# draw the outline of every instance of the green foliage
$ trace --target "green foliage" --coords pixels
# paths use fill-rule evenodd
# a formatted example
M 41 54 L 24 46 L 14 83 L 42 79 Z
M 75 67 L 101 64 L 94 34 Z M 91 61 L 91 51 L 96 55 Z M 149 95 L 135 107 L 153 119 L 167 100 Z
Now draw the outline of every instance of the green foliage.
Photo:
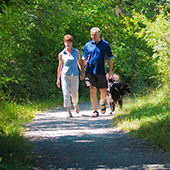
M 2 135 L 4 133 L 8 135 L 12 133 L 16 133 L 21 134 L 21 133 L 23 130 L 22 124 L 26 122 L 31 120 L 32 119 L 34 115 L 34 111 L 31 105 L 30 104 L 24 105 L 26 104 L 19 104 L 13 101 L 7 101 L 9 102 L 3 101 L 1 102 L 0 115 L 0 126 L 1 130 L 0 134 Z
M 125 13 L 129 15 L 127 16 L 133 16 L 133 11 L 137 12 L 144 15 L 148 18 L 154 20 L 155 16 L 160 13 L 159 12 L 160 8 L 164 8 L 164 12 L 169 11 L 170 9 L 170 7 L 169 0 L 153 0 L 155 1 L 151 0 L 147 0 L 143 1 L 139 0 L 123 0 L 120 5 L 121 8 L 123 8 Z
M 144 1 L 138 0 L 126 0 L 122 1 L 116 0 L 112 1 L 100 0 L 52 0 L 48 1 L 44 0 L 39 1 L 33 0 L 9 0 L 8 3 L 0 4 L 0 97 L 1 101 L 0 114 L 0 151 L 1 149 L 0 158 L 0 169 L 24 169 L 29 161 L 29 155 L 27 154 L 27 142 L 23 137 L 23 123 L 31 120 L 35 112 L 41 110 L 52 107 L 58 104 L 62 104 L 62 93 L 61 89 L 56 88 L 56 75 L 58 63 L 58 54 L 63 48 L 63 38 L 65 34 L 71 34 L 75 37 L 73 47 L 79 49 L 82 54 L 85 43 L 90 40 L 90 28 L 97 25 L 101 30 L 101 37 L 110 43 L 114 57 L 113 62 L 114 67 L 113 72 L 119 74 L 122 81 L 130 84 L 132 88 L 132 92 L 137 91 L 143 92 L 148 90 L 148 87 L 157 87 L 162 82 L 167 84 L 163 87 L 169 95 L 170 70 L 169 55 L 169 27 L 169 18 L 170 6 L 168 1 L 156 1 L 148 0 Z M 137 102 L 120 115 L 117 115 L 115 120 L 119 123 L 125 125 L 134 133 L 143 138 L 158 146 L 160 145 L 167 149 L 166 141 L 169 141 L 169 97 L 164 94 L 148 97 L 146 102 Z M 89 89 L 85 89 L 83 81 L 80 81 L 79 96 L 80 94 L 80 101 L 89 100 Z M 32 102 L 26 104 L 22 101 L 28 101 L 30 98 Z M 149 103 L 148 100 L 157 98 Z M 11 98 L 15 99 L 11 102 Z M 153 139 L 160 139 L 156 141 Z
M 19 170 L 28 169 L 33 162 L 33 161 L 30 156 L 31 156 L 29 150 L 31 146 L 31 142 L 30 144 L 23 136 L 18 136 L 18 134 L 15 134 L 6 136 L 5 135 L 1 136 L 0 141 L 1 142 L 0 147 L 1 152 L 0 155 L 1 159 L 0 164 L 0 169 L 3 170 L 11 170 L 11 169 L 15 170 Z
M 144 40 L 142 39 L 138 39 L 135 34 L 139 29 L 140 23 L 132 18 L 126 17 L 124 17 L 120 22 L 123 28 L 119 33 L 120 34 L 116 35 L 113 41 L 113 48 L 112 46 L 115 55 L 114 66 L 114 72 L 118 73 L 123 80 L 131 84 L 138 84 L 148 86 L 150 82 L 149 81 L 149 77 L 154 76 L 157 72 L 155 67 L 154 65 L 155 61 L 151 59 L 152 53 L 151 48 L 148 48 Z
M 3 17 L 2 33 L 2 49 L 3 49 L 1 57 L 2 66 L 1 73 L 1 88 L 4 92 L 8 91 L 11 96 L 15 96 L 18 98 L 25 98 L 30 97 L 34 99 L 39 98 L 46 98 L 50 96 L 55 93 L 56 89 L 55 82 L 57 62 L 57 57 L 58 53 L 61 49 L 62 40 L 60 37 L 62 31 L 59 29 L 61 25 L 59 19 L 63 18 L 62 12 L 58 14 L 60 4 L 48 3 L 48 6 L 45 1 L 43 4 L 33 4 L 26 6 L 22 6 L 18 11 L 14 7 L 7 11 Z M 51 15 L 51 10 L 56 12 Z
M 30 152 L 30 148 L 32 147 L 32 143 L 27 139 L 24 136 L 25 127 L 24 124 L 28 122 L 32 121 L 32 119 L 35 115 L 35 113 L 41 112 L 60 104 L 62 100 L 59 97 L 58 99 L 54 98 L 49 100 L 44 101 L 40 100 L 32 102 L 28 101 L 16 103 L 15 100 L 9 101 L 1 101 L 0 104 L 0 158 L 0 169 L 9 170 L 18 170 L 29 169 L 30 166 L 34 163 L 32 157 L 33 156 Z
M 109 1 L 96 0 L 92 1 L 86 0 L 75 0 L 77 1 L 65 0 L 59 1 L 55 0 L 46 2 L 45 0 L 39 1 L 31 0 L 24 3 L 17 0 L 16 4 L 11 0 L 9 7 L 5 5 L 0 16 L 1 23 L 0 28 L 0 42 L 1 46 L 0 59 L 0 97 L 4 100 L 15 97 L 18 99 L 42 99 L 53 98 L 62 94 L 60 89 L 56 88 L 56 75 L 58 63 L 58 54 L 63 48 L 63 36 L 66 34 L 71 34 L 75 37 L 73 47 L 78 48 L 82 54 L 83 48 L 85 43 L 90 40 L 90 28 L 94 26 L 100 27 L 102 38 L 109 42 L 114 56 L 114 72 L 120 75 L 122 81 L 128 83 L 137 90 L 146 87 L 154 87 L 159 85 L 158 78 L 160 67 L 156 67 L 161 64 L 157 63 L 158 57 L 152 57 L 156 52 L 152 51 L 152 47 L 147 44 L 148 40 L 144 36 L 138 37 L 137 33 L 146 28 L 147 24 L 135 16 L 133 11 L 140 12 L 149 20 L 154 21 L 161 8 L 164 7 L 164 16 L 169 8 L 167 1 L 160 2 L 148 0 L 146 1 Z M 84 88 L 83 81 L 80 81 L 80 97 L 86 93 L 88 96 L 88 90 Z
M 139 97 L 134 100 L 136 101 L 130 102 L 129 100 L 129 104 L 125 104 L 124 106 L 124 110 L 122 111 L 117 111 L 115 116 L 113 120 L 115 125 L 121 129 L 123 129 L 129 132 L 137 137 L 147 141 L 156 146 L 163 148 L 167 150 L 170 150 L 169 139 L 170 141 L 170 130 L 169 132 L 170 126 L 170 109 L 169 104 L 170 106 L 170 100 L 169 91 L 165 91 L 165 87 L 160 89 L 150 94 L 143 97 Z
M 149 46 L 153 47 L 153 51 L 154 53 L 152 57 L 152 58 L 157 60 L 156 64 L 158 68 L 158 72 L 160 73 L 160 79 L 168 84 L 169 84 L 170 80 L 170 73 L 169 75 L 170 69 L 170 24 L 169 22 L 170 16 L 169 12 L 167 16 L 165 16 L 161 14 L 158 16 L 157 16 L 155 21 L 153 22 L 152 22 L 148 20 L 144 17 L 139 15 L 137 15 L 138 19 L 140 17 L 142 21 L 146 24 L 147 27 L 140 32 L 139 35 L 140 37 L 144 37 L 146 40 Z
M 17 104 L 16 102 L 12 101 L 3 101 L 1 102 L 0 113 L 0 156 L 1 160 L 0 169 L 11 169 L 16 170 L 23 169 L 27 168 L 30 164 L 31 162 L 29 150 L 31 145 L 30 144 L 23 136 L 24 129 L 23 124 L 29 121 L 31 121 L 34 116 L 35 112 L 35 110 L 30 104 L 26 104 L 22 103 L 23 104 Z

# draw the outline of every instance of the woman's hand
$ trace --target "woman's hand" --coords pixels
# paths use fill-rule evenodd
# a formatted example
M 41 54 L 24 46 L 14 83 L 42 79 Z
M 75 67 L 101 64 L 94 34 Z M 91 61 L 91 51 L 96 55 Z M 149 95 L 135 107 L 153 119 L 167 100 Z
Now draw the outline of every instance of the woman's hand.
M 80 76 L 80 80 L 83 80 L 85 76 L 84 74 L 85 73 L 81 71 Z
M 60 87 L 60 80 L 57 80 L 56 84 L 59 89 Z

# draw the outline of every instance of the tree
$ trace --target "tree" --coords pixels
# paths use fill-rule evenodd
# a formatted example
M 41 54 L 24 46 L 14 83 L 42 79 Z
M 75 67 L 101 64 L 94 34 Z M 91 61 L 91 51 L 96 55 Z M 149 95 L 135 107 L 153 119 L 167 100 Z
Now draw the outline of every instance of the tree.
M 151 46 L 153 49 L 154 54 L 153 54 L 152 58 L 157 60 L 156 64 L 158 68 L 158 72 L 160 73 L 160 77 L 159 77 L 161 81 L 167 83 L 169 87 L 170 81 L 170 73 L 169 75 L 170 69 L 170 25 L 169 18 L 170 20 L 170 15 L 168 12 L 166 17 L 162 14 L 161 14 L 157 16 L 155 21 L 153 22 L 152 22 L 143 16 L 137 14 L 136 17 L 140 18 L 147 27 L 141 30 L 142 31 L 138 34 L 140 38 L 141 37 L 144 37 L 146 40 L 149 46 Z
M 0 28 L 0 44 L 1 48 L 0 57 L 0 80 L 1 98 L 15 97 L 18 98 L 29 98 L 34 99 L 38 98 L 45 99 L 62 93 L 60 90 L 55 88 L 56 74 L 58 63 L 58 54 L 63 48 L 63 38 L 65 34 L 72 34 L 74 37 L 74 47 L 79 49 L 82 55 L 84 45 L 90 38 L 90 28 L 97 25 L 101 30 L 101 37 L 110 43 L 114 57 L 114 72 L 120 75 L 122 81 L 141 88 L 143 86 L 157 86 L 157 81 L 158 67 L 157 61 L 158 57 L 153 58 L 152 46 L 147 45 L 148 40 L 142 36 L 140 37 L 136 34 L 147 27 L 146 23 L 134 16 L 134 11 L 143 13 L 141 15 L 146 17 L 150 22 L 154 22 L 161 6 L 159 6 L 160 2 L 148 0 L 144 1 L 137 0 L 133 1 L 121 1 L 117 0 L 113 1 L 99 0 L 52 0 L 48 1 L 44 0 L 38 1 L 30 0 L 25 3 L 21 3 L 20 5 L 13 3 L 11 6 L 3 8 L 3 13 L 0 14 L 1 23 Z M 80 95 L 84 88 L 83 82 L 80 83 L 81 88 Z M 19 0 L 16 1 L 12 0 L 9 2 L 22 2 Z M 169 8 L 164 6 L 167 12 Z

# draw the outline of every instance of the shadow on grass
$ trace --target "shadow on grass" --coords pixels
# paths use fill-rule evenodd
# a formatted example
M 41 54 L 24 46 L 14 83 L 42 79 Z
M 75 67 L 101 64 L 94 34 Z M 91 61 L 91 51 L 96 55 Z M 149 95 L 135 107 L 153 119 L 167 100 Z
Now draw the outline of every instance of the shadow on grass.
M 26 139 L 18 134 L 7 135 L 3 134 L 1 135 L 0 136 L 0 169 L 3 170 L 20 170 L 27 169 L 30 165 L 34 163 L 35 162 L 31 159 L 29 151 L 32 146 L 31 142 Z
M 166 150 L 170 151 L 170 142 L 169 144 L 170 138 L 170 109 L 167 103 L 163 104 L 161 102 L 161 104 L 154 106 L 150 104 L 147 104 L 141 107 L 137 107 L 133 109 L 128 113 L 124 113 L 126 112 L 124 110 L 122 114 L 118 114 L 114 119 L 113 121 L 117 126 L 119 122 L 120 123 L 123 124 L 123 122 L 137 122 L 137 124 L 140 124 L 138 129 L 128 129 L 128 131 L 132 134 L 138 137 L 148 141 L 152 144 L 156 146 L 160 147 Z
M 170 116 L 169 118 L 160 120 L 157 120 L 157 122 L 147 122 L 140 126 L 141 127 L 137 130 L 133 130 L 131 131 L 134 135 L 135 133 L 137 137 L 144 139 L 148 141 L 152 144 L 156 146 L 160 147 L 168 151 L 170 151 L 170 120 Z

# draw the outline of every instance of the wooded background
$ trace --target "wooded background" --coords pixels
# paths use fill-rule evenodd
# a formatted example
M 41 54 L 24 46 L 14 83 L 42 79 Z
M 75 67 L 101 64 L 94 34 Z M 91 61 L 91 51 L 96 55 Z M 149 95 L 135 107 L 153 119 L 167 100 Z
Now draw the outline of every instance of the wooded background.
M 169 88 L 170 75 L 170 1 L 166 0 L 75 0 L 28 0 L 24 1 L 20 0 L 8 0 L 4 1 L 0 1 L 1 8 L 0 9 L 0 96 L 1 100 L 5 100 L 13 98 L 24 100 L 27 99 L 31 100 L 40 99 L 54 98 L 61 94 L 61 89 L 56 88 L 56 81 L 58 61 L 58 54 L 64 47 L 63 40 L 64 34 L 70 34 L 74 36 L 74 42 L 73 47 L 79 49 L 82 54 L 85 43 L 90 40 L 90 31 L 91 27 L 96 26 L 101 29 L 101 37 L 110 43 L 114 57 L 113 62 L 113 72 L 121 76 L 121 81 L 129 84 L 133 90 L 142 92 L 149 88 L 155 88 L 162 84 L 167 84 Z M 84 82 L 80 80 L 80 97 L 84 95 L 87 90 L 84 86 Z

